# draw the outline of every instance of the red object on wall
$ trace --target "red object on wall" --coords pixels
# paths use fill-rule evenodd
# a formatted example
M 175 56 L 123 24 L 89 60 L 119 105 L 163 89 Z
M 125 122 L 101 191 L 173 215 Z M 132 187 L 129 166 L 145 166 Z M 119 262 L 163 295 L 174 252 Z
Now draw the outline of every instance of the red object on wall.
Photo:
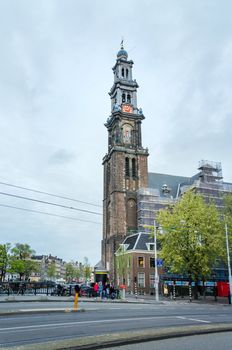
M 217 282 L 217 293 L 219 297 L 227 297 L 229 294 L 229 283 L 227 282 Z

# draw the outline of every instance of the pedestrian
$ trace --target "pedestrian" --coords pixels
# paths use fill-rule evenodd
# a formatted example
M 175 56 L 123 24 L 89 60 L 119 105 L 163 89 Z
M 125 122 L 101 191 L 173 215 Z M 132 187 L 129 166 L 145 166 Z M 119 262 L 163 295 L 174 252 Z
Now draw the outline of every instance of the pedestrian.
M 102 298 L 105 299 L 106 297 L 106 289 L 107 287 L 105 283 L 103 285 Z
M 99 287 L 97 281 L 94 285 L 93 289 L 94 291 L 94 296 L 97 297 L 98 295 Z
M 80 288 L 78 284 L 76 284 L 74 288 L 75 289 L 75 293 L 79 294 L 80 292 Z
M 106 298 L 109 299 L 110 295 L 110 287 L 109 283 L 106 287 Z
M 113 285 L 111 285 L 110 288 L 110 297 L 112 300 L 115 299 L 115 295 L 116 297 L 115 293 L 115 289 Z
M 100 298 L 104 297 L 103 296 L 103 285 L 101 281 L 99 283 L 99 288 L 98 289 Z

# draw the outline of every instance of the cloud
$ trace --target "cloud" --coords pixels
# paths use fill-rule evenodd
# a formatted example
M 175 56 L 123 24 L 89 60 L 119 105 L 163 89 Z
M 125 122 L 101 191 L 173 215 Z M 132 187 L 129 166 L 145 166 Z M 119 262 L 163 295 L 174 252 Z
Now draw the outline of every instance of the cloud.
M 52 164 L 62 164 L 62 165 L 66 163 L 72 162 L 76 157 L 74 153 L 68 152 L 68 151 L 64 149 L 60 149 L 55 152 L 49 157 L 49 162 Z
M 122 34 L 130 58 L 134 61 L 133 76 L 139 83 L 138 104 L 143 110 L 146 118 L 142 125 L 143 146 L 149 148 L 149 171 L 190 176 L 197 171 L 198 160 L 205 159 L 221 161 L 225 180 L 232 181 L 231 151 L 231 69 L 232 41 L 231 17 L 232 3 L 225 0 L 219 3 L 209 0 L 203 2 L 171 0 L 167 1 L 133 0 L 113 2 L 82 0 L 40 1 L 35 3 L 28 0 L 16 1 L 1 1 L 0 8 L 0 35 L 1 45 L 0 68 L 0 127 L 2 132 L 0 142 L 0 169 L 2 181 L 66 196 L 101 205 L 103 194 L 103 178 L 102 159 L 108 149 L 107 131 L 104 124 L 110 113 L 110 100 L 108 93 L 113 83 L 113 74 L 111 69 L 114 65 Z M 38 253 L 51 253 L 67 260 L 80 260 L 87 255 L 93 265 L 100 259 L 101 225 L 79 222 L 1 207 L 0 218 L 1 240 L 10 242 L 28 241 Z M 73 215 L 77 218 L 101 222 L 101 218 L 94 214 L 81 214 L 15 199 L 11 199 L 0 196 L 0 203 L 47 211 L 62 215 Z M 8 189 L 12 194 L 29 195 L 25 190 Z M 32 197 L 48 200 L 52 198 L 33 193 Z M 80 204 L 81 208 L 102 209 Z M 61 204 L 75 204 L 62 200 Z M 1 184 L 2 191 L 7 189 Z

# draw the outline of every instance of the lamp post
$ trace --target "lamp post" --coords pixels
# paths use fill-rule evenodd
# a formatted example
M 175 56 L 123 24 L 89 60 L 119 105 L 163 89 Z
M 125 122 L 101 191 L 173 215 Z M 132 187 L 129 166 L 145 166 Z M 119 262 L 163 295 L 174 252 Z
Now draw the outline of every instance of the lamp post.
M 229 280 L 229 304 L 231 304 L 231 300 L 232 284 L 231 270 L 230 259 L 229 246 L 228 237 L 228 230 L 227 223 L 225 223 L 225 231 L 226 239 L 227 255 L 228 270 Z
M 155 294 L 156 300 L 158 303 L 159 299 L 159 277 L 158 273 L 157 256 L 157 229 L 155 219 L 154 221 L 154 243 L 155 259 Z

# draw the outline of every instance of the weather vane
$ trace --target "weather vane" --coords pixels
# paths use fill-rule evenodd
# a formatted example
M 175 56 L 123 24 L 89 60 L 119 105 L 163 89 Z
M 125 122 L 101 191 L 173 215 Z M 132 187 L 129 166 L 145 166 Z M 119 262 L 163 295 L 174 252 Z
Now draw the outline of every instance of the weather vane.
M 122 35 L 121 40 L 121 47 L 123 50 L 124 37 Z

